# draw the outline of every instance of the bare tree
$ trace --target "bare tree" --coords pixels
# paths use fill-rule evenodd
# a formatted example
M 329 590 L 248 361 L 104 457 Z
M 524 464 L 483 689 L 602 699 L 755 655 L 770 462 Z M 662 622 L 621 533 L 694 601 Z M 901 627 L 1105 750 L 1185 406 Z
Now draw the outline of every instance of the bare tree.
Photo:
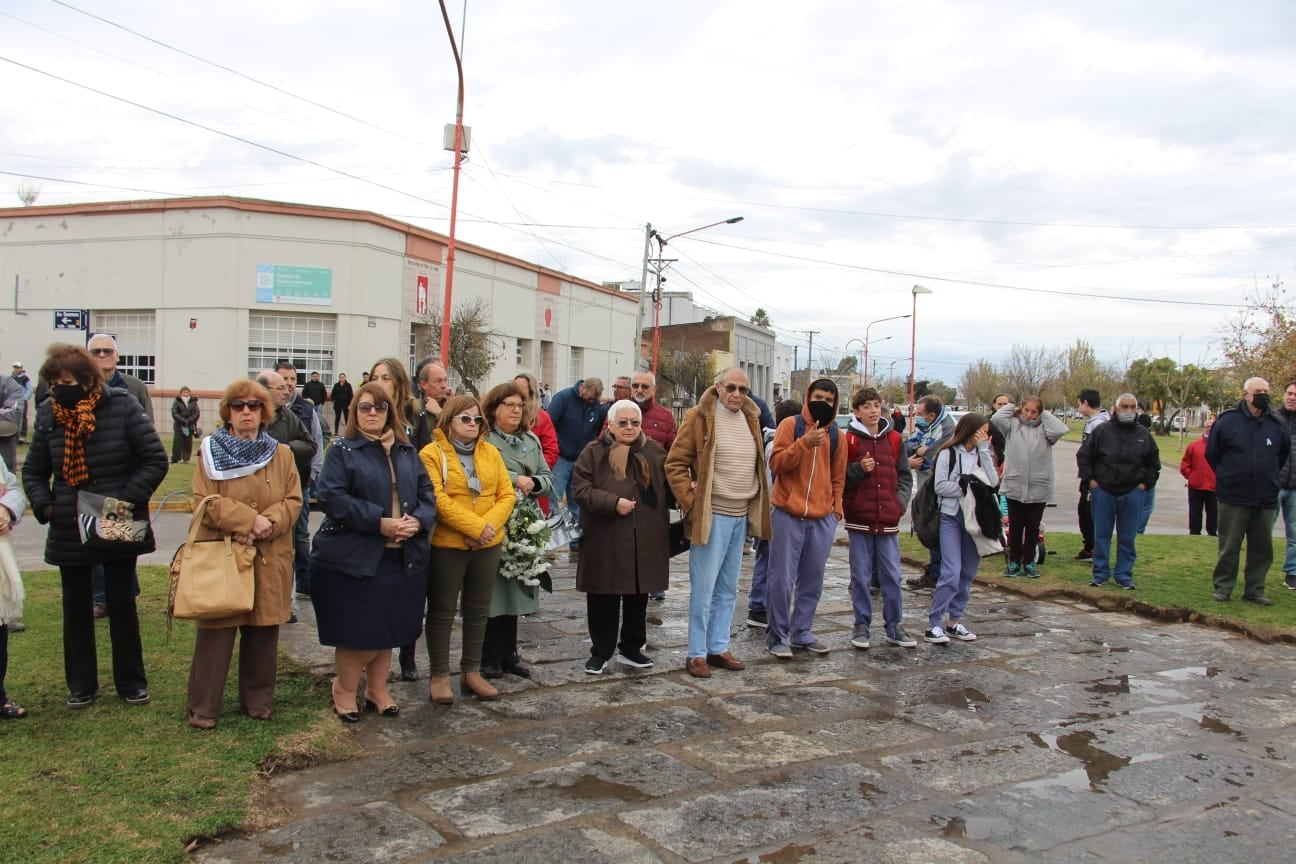
M 668 406 L 676 399 L 681 399 L 687 404 L 694 404 L 703 392 L 714 383 L 716 372 L 714 357 L 711 353 L 678 351 L 663 353 L 660 357 L 657 401 Z
M 490 307 L 483 298 L 475 298 L 454 308 L 451 319 L 449 363 L 451 371 L 457 375 L 464 386 L 475 396 L 480 396 L 478 382 L 485 380 L 492 370 L 495 360 L 500 354 L 495 351 L 489 329 Z M 429 332 L 419 347 L 422 355 L 439 355 L 442 313 L 439 309 L 420 317 L 422 322 L 427 325 Z
M 989 406 L 997 394 L 1002 391 L 1001 375 L 988 360 L 982 358 L 969 365 L 960 378 L 960 388 L 969 406 Z
M 21 182 L 15 188 L 16 195 L 24 206 L 29 206 L 33 205 L 39 196 L 41 190 L 41 186 L 25 182 Z
M 1255 286 L 1254 291 L 1255 297 L 1246 308 L 1228 320 L 1222 327 L 1222 352 L 1232 366 L 1232 376 L 1238 385 L 1247 377 L 1260 375 L 1276 385 L 1291 378 L 1291 358 L 1296 355 L 1296 312 L 1289 303 L 1282 278 L 1267 277 L 1270 284 L 1265 288 Z
M 1062 363 L 1061 352 L 1042 346 L 1029 346 L 1018 343 L 1013 345 L 1009 355 L 1002 369 L 1004 387 L 1016 400 L 1029 395 L 1041 395 L 1056 382 Z

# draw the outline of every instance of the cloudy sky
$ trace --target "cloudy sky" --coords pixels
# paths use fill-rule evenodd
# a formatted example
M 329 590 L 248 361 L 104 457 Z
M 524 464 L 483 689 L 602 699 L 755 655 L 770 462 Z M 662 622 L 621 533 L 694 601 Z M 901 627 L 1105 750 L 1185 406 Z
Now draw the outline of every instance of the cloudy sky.
M 870 321 L 910 313 L 915 282 L 934 292 L 918 298 L 919 376 L 954 380 L 972 358 L 1000 359 L 1013 342 L 1062 346 L 1084 337 L 1111 363 L 1151 353 L 1196 363 L 1217 356 L 1220 327 L 1263 286 L 1296 270 L 1296 48 L 1296 5 L 1286 0 L 1147 2 L 866 2 L 842 0 L 660 0 L 652 5 L 579 0 L 549 3 L 447 0 L 463 49 L 471 153 L 461 181 L 459 237 L 595 281 L 638 280 L 647 222 L 667 236 L 736 215 L 745 220 L 674 240 L 668 288 L 692 290 L 698 302 L 744 318 L 763 306 L 785 342 L 840 354 Z M 38 204 L 220 193 L 370 210 L 443 232 L 448 229 L 451 154 L 442 150 L 442 127 L 454 118 L 456 78 L 440 10 L 430 0 L 231 0 L 210 4 L 93 0 L 6 0 L 0 14 L 0 199 L 11 205 L 22 174 L 42 188 Z M 879 372 L 908 370 L 910 321 L 878 323 L 870 332 Z

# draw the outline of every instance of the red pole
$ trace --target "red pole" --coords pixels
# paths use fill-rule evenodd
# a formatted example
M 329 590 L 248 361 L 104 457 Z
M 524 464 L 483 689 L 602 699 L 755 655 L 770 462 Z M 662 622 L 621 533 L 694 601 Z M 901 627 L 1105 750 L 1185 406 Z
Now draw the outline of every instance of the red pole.
M 452 307 L 452 291 L 455 262 L 455 241 L 457 214 L 457 201 L 462 157 L 464 85 L 462 62 L 444 0 L 439 1 L 456 64 L 458 76 L 458 92 L 454 144 L 454 159 L 449 229 L 444 287 L 443 317 L 440 338 L 440 360 L 443 367 L 450 369 L 449 359 Z

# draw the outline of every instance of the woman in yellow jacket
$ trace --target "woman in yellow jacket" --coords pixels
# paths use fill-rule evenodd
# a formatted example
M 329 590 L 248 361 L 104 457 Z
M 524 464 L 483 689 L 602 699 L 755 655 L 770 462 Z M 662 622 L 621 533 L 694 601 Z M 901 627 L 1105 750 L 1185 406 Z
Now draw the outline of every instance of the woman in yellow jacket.
M 481 406 L 475 396 L 454 396 L 443 406 L 433 440 L 419 452 L 436 492 L 437 523 L 431 538 L 426 636 L 430 667 L 430 701 L 441 704 L 453 703 L 449 674 L 450 636 L 458 599 L 462 593 L 461 691 L 482 700 L 496 699 L 499 692 L 480 675 L 481 651 L 494 581 L 501 560 L 506 523 L 517 501 L 506 466 L 496 447 L 486 441 Z

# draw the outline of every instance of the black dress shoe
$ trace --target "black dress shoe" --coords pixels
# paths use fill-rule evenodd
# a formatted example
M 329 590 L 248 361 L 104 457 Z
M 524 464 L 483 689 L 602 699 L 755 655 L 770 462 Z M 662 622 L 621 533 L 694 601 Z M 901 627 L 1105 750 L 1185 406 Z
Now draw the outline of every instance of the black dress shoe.
M 491 664 L 482 664 L 480 669 L 482 677 L 488 679 L 493 680 L 502 678 L 504 674 L 504 670 L 501 665 Z
M 360 713 L 354 710 L 348 711 L 342 710 L 334 703 L 333 709 L 337 717 L 341 722 L 349 724 L 359 723 L 361 719 Z
M 413 681 L 418 680 L 418 672 L 414 652 L 402 649 L 399 653 L 400 679 L 404 681 Z
M 523 666 L 518 655 L 514 654 L 503 662 L 503 671 L 521 678 L 531 679 L 531 672 L 528 667 Z
M 364 711 L 372 713 L 376 713 L 386 717 L 394 717 L 399 715 L 400 711 L 399 706 L 394 703 L 390 704 L 385 707 L 380 709 L 376 702 L 366 697 Z
M 71 710 L 78 710 L 90 706 L 95 700 L 95 694 L 91 693 L 70 693 L 67 698 L 66 703 L 67 708 Z
M 129 690 L 121 693 L 122 698 L 130 705 L 141 706 L 146 705 L 150 703 L 150 695 L 145 688 L 138 688 L 133 690 Z

